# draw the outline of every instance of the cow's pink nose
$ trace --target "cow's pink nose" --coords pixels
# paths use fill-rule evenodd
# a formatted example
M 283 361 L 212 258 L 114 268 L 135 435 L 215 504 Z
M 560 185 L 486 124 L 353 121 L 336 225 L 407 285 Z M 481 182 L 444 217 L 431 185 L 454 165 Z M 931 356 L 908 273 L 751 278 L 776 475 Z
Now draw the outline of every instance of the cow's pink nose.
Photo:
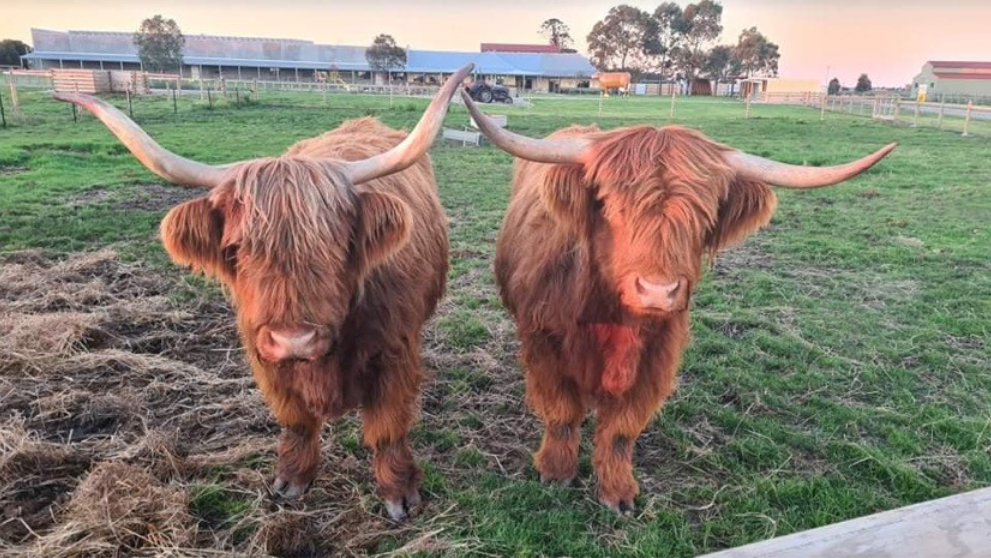
M 277 362 L 292 359 L 314 360 L 320 356 L 325 349 L 326 344 L 321 338 L 316 328 L 276 328 L 262 327 L 258 333 L 257 345 L 259 353 L 264 360 L 271 362 Z
M 667 282 L 653 278 L 638 277 L 636 284 L 637 293 L 641 305 L 646 308 L 668 311 L 682 310 L 685 305 L 685 294 L 686 287 L 684 279 L 673 282 Z

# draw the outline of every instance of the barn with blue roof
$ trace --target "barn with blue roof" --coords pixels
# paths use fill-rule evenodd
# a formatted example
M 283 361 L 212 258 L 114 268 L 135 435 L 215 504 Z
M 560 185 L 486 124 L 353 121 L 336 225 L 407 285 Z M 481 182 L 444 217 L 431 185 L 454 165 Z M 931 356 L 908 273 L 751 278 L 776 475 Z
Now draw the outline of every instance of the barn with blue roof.
M 345 83 L 385 83 L 385 72 L 374 72 L 365 59 L 365 46 L 318 44 L 308 40 L 197 35 L 187 35 L 181 74 L 186 77 L 209 79 L 224 76 L 230 79 L 252 79 L 278 81 L 315 81 L 328 72 L 336 72 Z M 483 45 L 478 52 L 408 49 L 406 67 L 393 69 L 392 79 L 419 84 L 438 84 L 457 69 L 470 62 L 475 64 L 476 76 L 494 82 L 501 82 L 517 91 L 557 92 L 563 90 L 595 87 L 593 76 L 596 70 L 584 55 L 556 51 L 542 45 Z M 119 70 L 143 70 L 130 32 L 60 31 L 31 29 L 35 51 L 23 57 L 35 69 L 64 68 Z

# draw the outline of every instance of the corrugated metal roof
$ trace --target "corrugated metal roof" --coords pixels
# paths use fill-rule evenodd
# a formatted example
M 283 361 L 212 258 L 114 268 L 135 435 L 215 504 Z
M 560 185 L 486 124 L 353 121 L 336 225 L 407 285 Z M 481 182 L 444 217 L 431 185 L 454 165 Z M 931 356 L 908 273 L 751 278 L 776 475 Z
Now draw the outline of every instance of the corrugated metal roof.
M 480 51 L 484 52 L 488 51 L 516 53 L 561 53 L 560 47 L 552 44 L 521 44 L 499 43 L 481 43 L 480 47 Z
M 27 60 L 59 60 L 80 61 L 78 60 L 97 62 L 119 62 L 138 63 L 138 56 L 130 54 L 94 53 L 66 52 L 43 52 L 35 51 L 20 57 Z
M 969 61 L 930 61 L 929 63 L 935 68 L 946 68 L 987 69 L 991 69 L 991 62 Z
M 184 59 L 186 65 L 221 66 L 237 66 L 253 68 L 270 68 L 326 69 L 332 66 L 345 71 L 367 71 L 371 69 L 365 58 L 366 47 L 357 46 L 317 44 L 309 41 L 192 35 L 187 37 Z M 589 77 L 596 71 L 583 55 L 573 54 L 438 51 L 410 49 L 405 71 L 411 73 L 450 73 L 470 62 L 475 64 L 475 72 L 480 74 L 516 76 Z M 129 33 L 105 32 L 62 32 L 32 29 L 36 50 L 22 58 L 29 60 L 52 60 L 121 62 L 138 63 L 137 54 Z

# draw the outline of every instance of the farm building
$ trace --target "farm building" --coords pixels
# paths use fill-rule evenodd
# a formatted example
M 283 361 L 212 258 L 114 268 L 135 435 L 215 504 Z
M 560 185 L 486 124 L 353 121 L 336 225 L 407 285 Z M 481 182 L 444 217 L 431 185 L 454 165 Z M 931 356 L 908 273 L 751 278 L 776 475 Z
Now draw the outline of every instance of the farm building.
M 182 72 L 183 77 L 208 79 L 223 76 L 229 79 L 256 79 L 270 81 L 313 81 L 329 71 L 336 72 L 347 83 L 382 83 L 385 75 L 375 75 L 365 58 L 366 47 L 318 44 L 309 40 L 187 35 Z M 393 74 L 394 78 L 414 83 L 437 84 L 466 63 L 473 62 L 478 76 L 491 81 L 499 80 L 518 90 L 555 91 L 564 88 L 589 87 L 595 70 L 583 55 L 555 52 L 507 52 L 500 50 L 473 52 L 440 51 L 408 49 L 406 66 Z M 142 70 L 131 32 L 59 31 L 31 29 L 35 51 L 23 57 L 35 69 L 66 68 Z
M 924 97 L 930 100 L 937 100 L 942 97 L 948 96 L 957 97 L 991 97 L 991 62 L 943 61 L 929 61 L 923 67 L 920 73 L 912 80 L 913 96 Z

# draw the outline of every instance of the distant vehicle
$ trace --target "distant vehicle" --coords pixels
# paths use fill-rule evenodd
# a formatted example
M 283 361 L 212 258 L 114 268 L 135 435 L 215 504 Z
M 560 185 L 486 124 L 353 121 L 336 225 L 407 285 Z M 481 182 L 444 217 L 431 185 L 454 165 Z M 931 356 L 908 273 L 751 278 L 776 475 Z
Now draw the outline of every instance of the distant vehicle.
M 503 85 L 499 84 L 490 85 L 482 81 L 476 81 L 465 87 L 472 100 L 484 103 L 501 102 L 512 104 L 513 100 L 509 89 Z

